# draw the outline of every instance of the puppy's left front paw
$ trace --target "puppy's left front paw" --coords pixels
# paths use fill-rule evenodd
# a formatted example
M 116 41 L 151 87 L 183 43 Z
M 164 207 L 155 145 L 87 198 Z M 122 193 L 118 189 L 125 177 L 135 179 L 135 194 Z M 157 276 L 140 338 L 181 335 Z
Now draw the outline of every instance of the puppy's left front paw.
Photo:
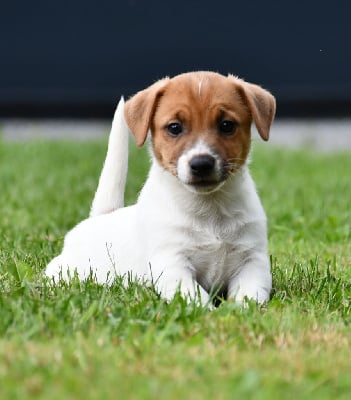
M 257 287 L 244 287 L 240 286 L 234 290 L 229 293 L 228 299 L 233 299 L 236 303 L 240 304 L 244 304 L 248 300 L 254 300 L 257 304 L 261 304 L 265 303 L 269 301 L 270 297 L 271 288 Z

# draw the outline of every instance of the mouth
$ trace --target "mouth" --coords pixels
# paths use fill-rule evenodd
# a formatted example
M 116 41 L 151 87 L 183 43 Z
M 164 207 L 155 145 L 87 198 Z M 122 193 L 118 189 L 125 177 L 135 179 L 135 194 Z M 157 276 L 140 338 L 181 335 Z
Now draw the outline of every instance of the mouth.
M 189 190 L 196 193 L 207 194 L 213 193 L 221 188 L 225 181 L 226 180 L 217 181 L 219 180 L 213 181 L 215 180 L 198 180 L 200 181 L 195 181 L 184 183 L 185 187 Z

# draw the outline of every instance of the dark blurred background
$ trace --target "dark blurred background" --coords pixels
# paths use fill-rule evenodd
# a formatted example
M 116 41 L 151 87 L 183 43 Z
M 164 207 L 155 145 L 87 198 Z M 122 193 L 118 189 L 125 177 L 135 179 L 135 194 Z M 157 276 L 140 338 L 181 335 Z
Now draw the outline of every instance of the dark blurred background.
M 347 116 L 351 114 L 351 3 L 347 1 L 303 1 L 253 0 L 239 1 L 181 0 L 177 1 L 127 0 L 23 1 L 13 0 L 1 4 L 0 23 L 0 117 L 110 117 L 120 94 L 128 96 L 145 87 L 162 77 L 192 70 L 213 70 L 226 74 L 233 73 L 249 81 L 258 83 L 273 92 L 278 101 L 278 116 L 301 117 Z

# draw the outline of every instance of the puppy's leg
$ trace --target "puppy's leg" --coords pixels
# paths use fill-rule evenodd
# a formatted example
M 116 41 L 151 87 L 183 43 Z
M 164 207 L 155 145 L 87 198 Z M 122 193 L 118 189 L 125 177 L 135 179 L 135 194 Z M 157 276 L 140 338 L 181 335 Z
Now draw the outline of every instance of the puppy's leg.
M 106 157 L 97 188 L 90 212 L 90 217 L 108 213 L 124 206 L 124 195 L 126 179 L 128 167 L 128 149 L 129 131 L 124 118 L 124 99 L 122 97 L 115 112 L 110 134 L 108 148 Z
M 210 295 L 194 280 L 191 268 L 187 261 L 176 255 L 163 255 L 159 254 L 150 261 L 150 271 L 155 288 L 159 291 L 162 297 L 170 301 L 179 290 L 182 297 L 195 302 L 203 306 L 210 306 Z
M 270 270 L 270 266 L 268 258 L 266 254 L 254 254 L 247 263 L 242 266 L 237 274 L 230 281 L 228 289 L 228 299 L 234 299 L 239 304 L 245 302 L 245 298 L 254 300 L 258 303 L 261 304 L 268 301 L 269 299 L 272 286 L 272 278 Z

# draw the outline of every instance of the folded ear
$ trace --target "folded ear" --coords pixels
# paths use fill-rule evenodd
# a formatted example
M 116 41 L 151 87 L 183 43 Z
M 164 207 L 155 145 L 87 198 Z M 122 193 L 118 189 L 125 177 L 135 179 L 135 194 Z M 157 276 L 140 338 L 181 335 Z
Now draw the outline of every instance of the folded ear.
M 157 104 L 157 102 L 169 80 L 169 78 L 165 78 L 158 81 L 146 89 L 139 92 L 128 100 L 125 105 L 125 119 L 130 130 L 133 135 L 138 146 L 142 146 L 145 142 Z
M 256 85 L 248 83 L 240 79 L 236 78 L 232 76 L 228 76 L 233 79 L 241 88 L 242 96 L 248 107 L 249 108 L 258 131 L 263 140 L 267 141 L 269 137 L 269 131 L 275 115 L 276 107 L 276 102 L 274 96 L 266 90 Z

